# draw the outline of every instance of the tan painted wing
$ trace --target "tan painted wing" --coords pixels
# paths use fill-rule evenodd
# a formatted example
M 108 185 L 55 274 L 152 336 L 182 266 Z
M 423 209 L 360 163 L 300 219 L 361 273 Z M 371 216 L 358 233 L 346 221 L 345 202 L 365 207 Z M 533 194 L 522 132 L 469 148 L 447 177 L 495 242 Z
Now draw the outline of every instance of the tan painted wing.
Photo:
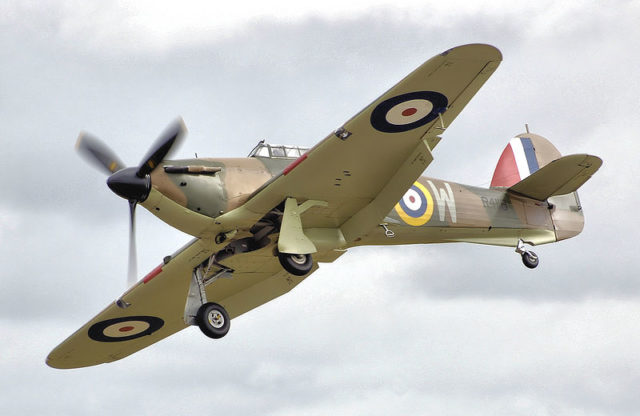
M 185 328 L 184 311 L 192 270 L 212 253 L 215 247 L 204 240 L 196 239 L 179 251 L 168 264 L 164 265 L 159 273 L 146 283 L 142 279 L 120 298 L 131 305 L 124 309 L 112 303 L 52 351 L 47 358 L 47 365 L 57 368 L 75 368 L 95 365 L 121 359 Z M 289 291 L 305 278 L 287 274 L 273 255 L 273 244 L 260 250 L 235 256 L 225 261 L 226 265 L 235 269 L 232 278 L 221 278 L 206 287 L 208 301 L 219 303 L 225 307 L 232 319 Z M 122 341 L 117 338 L 140 330 L 149 331 L 147 327 L 151 321 L 151 328 L 160 318 L 163 325 L 150 334 Z M 92 327 L 97 335 L 104 340 L 94 340 L 89 336 Z M 107 334 L 108 338 L 99 334 Z
M 449 125 L 499 65 L 501 53 L 490 45 L 473 44 L 454 48 L 430 59 L 392 88 L 322 141 L 280 175 L 257 191 L 243 208 L 257 214 L 264 214 L 288 197 L 295 197 L 299 202 L 311 199 L 329 202 L 327 207 L 313 207 L 306 212 L 303 220 L 305 228 L 322 228 L 341 227 L 348 242 L 352 241 L 383 218 L 432 160 L 431 151 L 439 141 L 443 126 Z M 437 108 L 442 104 L 440 94 L 446 97 L 446 110 Z

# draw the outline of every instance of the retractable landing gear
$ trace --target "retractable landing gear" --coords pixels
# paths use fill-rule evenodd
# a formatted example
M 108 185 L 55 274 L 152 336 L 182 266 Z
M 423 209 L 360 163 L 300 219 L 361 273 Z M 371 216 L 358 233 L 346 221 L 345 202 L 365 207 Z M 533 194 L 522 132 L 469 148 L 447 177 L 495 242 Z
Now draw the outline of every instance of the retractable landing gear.
M 539 263 L 539 258 L 536 253 L 533 252 L 526 249 L 523 240 L 520 239 L 516 247 L 515 251 L 521 255 L 523 264 L 529 269 L 533 269 L 537 267 Z
M 313 266 L 313 262 L 311 254 L 296 254 L 278 253 L 278 257 L 281 264 L 285 270 L 291 274 L 298 276 L 303 276 L 309 273 Z
M 224 337 L 228 332 L 230 328 L 230 318 L 228 313 L 223 306 L 216 303 L 208 302 L 206 296 L 204 276 L 205 276 L 204 267 L 201 265 L 194 269 L 185 307 L 184 318 L 184 322 L 188 325 L 198 325 L 203 333 L 208 337 L 216 339 Z M 212 282 L 218 278 L 223 277 L 232 271 L 223 269 L 215 275 L 207 279 L 206 283 Z

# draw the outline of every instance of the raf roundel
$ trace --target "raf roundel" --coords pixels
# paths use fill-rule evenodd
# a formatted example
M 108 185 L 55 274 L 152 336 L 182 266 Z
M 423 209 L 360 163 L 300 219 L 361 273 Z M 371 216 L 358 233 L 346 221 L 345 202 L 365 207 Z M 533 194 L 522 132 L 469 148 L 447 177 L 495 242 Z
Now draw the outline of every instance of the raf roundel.
M 91 326 L 88 331 L 88 334 L 91 339 L 102 342 L 115 342 L 126 341 L 152 334 L 164 325 L 164 321 L 158 317 L 148 316 L 129 316 L 101 321 Z
M 401 200 L 395 205 L 395 211 L 405 223 L 414 226 L 419 226 L 425 224 L 430 220 L 433 213 L 433 200 L 431 195 L 423 185 L 416 181 L 409 190 L 405 194 Z
M 376 106 L 371 115 L 371 124 L 377 130 L 389 133 L 405 132 L 422 126 L 433 120 L 446 111 L 448 103 L 447 97 L 440 93 L 432 91 L 417 91 L 396 96 L 386 100 Z

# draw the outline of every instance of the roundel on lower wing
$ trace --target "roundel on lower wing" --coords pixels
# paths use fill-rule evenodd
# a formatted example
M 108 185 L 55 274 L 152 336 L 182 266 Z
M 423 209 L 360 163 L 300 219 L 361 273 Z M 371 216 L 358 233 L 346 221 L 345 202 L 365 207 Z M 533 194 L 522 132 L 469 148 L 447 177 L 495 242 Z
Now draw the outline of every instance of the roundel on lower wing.
M 395 206 L 395 210 L 402 220 L 406 223 L 413 226 L 419 226 L 425 224 L 430 220 L 433 213 L 433 200 L 431 195 L 423 185 L 416 181 Z
M 432 91 L 417 91 L 396 96 L 388 99 L 382 102 L 375 107 L 371 115 L 371 124 L 377 130 L 389 133 L 404 132 L 417 128 L 426 124 L 438 117 L 438 114 L 444 113 L 448 104 L 448 98 L 440 93 Z
M 99 322 L 91 326 L 88 331 L 88 334 L 91 339 L 102 342 L 115 342 L 126 341 L 152 334 L 164 325 L 164 321 L 158 317 L 148 316 L 131 316 L 111 319 Z

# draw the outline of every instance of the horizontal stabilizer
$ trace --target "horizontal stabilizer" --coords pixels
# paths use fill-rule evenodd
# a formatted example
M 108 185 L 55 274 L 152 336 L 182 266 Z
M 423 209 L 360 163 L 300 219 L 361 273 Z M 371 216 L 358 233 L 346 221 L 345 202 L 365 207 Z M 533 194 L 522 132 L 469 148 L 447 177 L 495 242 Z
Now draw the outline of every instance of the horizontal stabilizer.
M 544 166 L 532 174 L 521 181 L 508 188 L 508 191 L 534 199 L 543 201 L 552 196 L 568 194 L 575 191 L 581 186 L 599 169 L 602 164 L 602 160 L 596 156 L 584 154 L 577 154 L 562 157 Z

